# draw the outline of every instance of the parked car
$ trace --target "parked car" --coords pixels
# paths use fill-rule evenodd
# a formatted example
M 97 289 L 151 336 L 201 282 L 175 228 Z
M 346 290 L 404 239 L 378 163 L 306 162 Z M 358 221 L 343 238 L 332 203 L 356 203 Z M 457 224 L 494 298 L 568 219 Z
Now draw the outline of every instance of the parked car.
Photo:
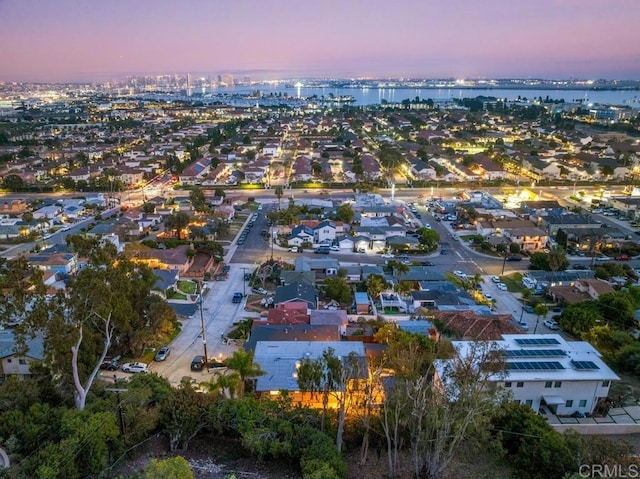
M 555 320 L 549 319 L 543 321 L 543 324 L 552 330 L 557 330 L 559 329 L 559 325 L 558 324 Z
M 491 301 L 493 299 L 492 295 L 488 293 L 484 293 L 484 296 L 486 300 Z
M 443 255 L 447 255 L 448 253 L 447 249 L 441 249 L 440 254 Z
M 520 256 L 513 255 L 508 257 L 507 256 L 507 261 L 521 261 L 522 259 L 522 257 Z
M 506 285 L 506 284 L 500 282 L 495 286 L 497 286 L 499 290 L 503 291 L 507 291 L 508 289 Z
M 360 246 L 357 250 L 358 253 L 366 253 L 366 252 L 365 248 L 361 247 Z
M 620 255 L 615 258 L 618 261 L 630 261 L 631 259 L 631 257 L 627 255 Z
M 435 266 L 435 264 L 433 262 L 429 261 L 422 261 L 421 264 L 423 266 Z
M 298 246 L 291 246 L 293 247 L 289 247 L 289 252 L 291 252 L 298 253 L 299 251 L 299 250 Z
M 524 330 L 527 331 L 529 328 L 528 324 L 524 321 L 518 323 L 519 327 Z
M 190 366 L 192 371 L 200 371 L 204 368 L 206 361 L 204 356 L 199 355 L 194 357 L 192 361 Z
M 228 273 L 230 270 L 231 269 L 229 265 L 224 265 L 222 269 L 223 274 L 224 273 Z
M 455 270 L 457 271 L 453 271 L 453 274 L 458 277 L 462 279 L 466 279 L 467 277 L 467 276 L 464 272 Z
M 391 259 L 395 257 L 394 254 L 390 253 L 385 253 L 381 255 L 382 258 Z
M 500 276 L 495 275 L 494 276 L 493 275 L 491 279 L 492 281 L 493 282 L 497 284 L 502 282 L 501 281 L 499 277 Z
M 315 255 L 316 254 L 329 254 L 330 252 L 331 251 L 329 246 L 321 246 L 314 250 Z
M 330 245 L 330 250 L 336 252 L 340 251 L 340 247 L 336 245 L 332 245 L 331 247 Z
M 584 270 L 588 269 L 586 265 L 578 264 L 576 264 L 571 267 L 575 270 Z
M 167 346 L 160 348 L 155 356 L 154 360 L 157 361 L 163 361 L 167 359 L 167 358 L 170 354 L 170 348 Z
M 138 362 L 135 362 L 131 363 L 126 363 L 122 365 L 122 371 L 128 373 L 147 373 L 148 371 L 148 366 L 146 363 Z
M 232 303 L 239 303 L 242 301 L 243 297 L 243 293 L 239 292 L 235 292 L 233 295 L 232 299 Z
M 527 305 L 523 307 L 524 311 L 528 313 L 533 313 L 534 311 L 534 310 L 533 306 L 529 305 Z
M 100 369 L 112 371 L 114 371 L 118 369 L 120 360 L 121 360 L 121 356 L 117 356 L 111 357 L 107 356 L 103 361 L 100 366 Z

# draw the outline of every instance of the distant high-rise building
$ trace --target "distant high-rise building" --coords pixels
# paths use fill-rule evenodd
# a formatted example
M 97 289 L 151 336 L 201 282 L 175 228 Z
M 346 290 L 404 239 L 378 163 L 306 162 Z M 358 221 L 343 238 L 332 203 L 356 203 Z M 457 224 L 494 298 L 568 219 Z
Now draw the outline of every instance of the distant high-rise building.
M 234 79 L 233 75 L 229 74 L 224 74 L 226 75 L 222 75 L 221 84 L 224 86 L 233 86 L 234 84 Z

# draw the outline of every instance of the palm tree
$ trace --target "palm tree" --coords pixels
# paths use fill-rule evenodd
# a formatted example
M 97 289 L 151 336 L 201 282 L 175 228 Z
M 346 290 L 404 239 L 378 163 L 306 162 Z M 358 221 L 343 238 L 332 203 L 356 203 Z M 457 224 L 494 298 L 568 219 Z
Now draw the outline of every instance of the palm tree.
M 281 198 L 283 195 L 283 187 L 281 186 L 277 186 L 274 192 L 278 199 L 278 210 L 280 210 L 280 202 Z
M 239 394 L 240 396 L 244 395 L 245 384 L 248 379 L 265 374 L 261 369 L 260 366 L 253 361 L 253 352 L 248 352 L 241 350 L 233 353 L 231 357 L 227 358 L 224 362 L 227 367 L 235 371 L 239 377 L 240 381 L 239 388 Z
M 240 389 L 241 382 L 239 374 L 234 372 L 230 374 L 217 374 L 207 383 L 204 384 L 210 392 L 223 394 L 225 397 L 236 398 Z
M 542 304 L 537 304 L 534 308 L 534 314 L 536 314 L 536 323 L 534 329 L 534 334 L 536 333 L 540 318 L 540 317 L 545 316 L 548 312 L 548 307 Z
M 550 250 L 548 254 L 548 263 L 551 274 L 550 283 L 553 283 L 555 272 L 559 270 L 563 265 L 566 261 L 566 255 L 563 249 L 558 247 L 553 246 Z

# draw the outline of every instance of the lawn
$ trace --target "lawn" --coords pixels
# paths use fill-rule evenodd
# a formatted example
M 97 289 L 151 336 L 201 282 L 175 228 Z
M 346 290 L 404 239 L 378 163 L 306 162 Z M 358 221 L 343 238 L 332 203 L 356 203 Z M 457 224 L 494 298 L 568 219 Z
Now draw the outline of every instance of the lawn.
M 457 287 L 464 288 L 464 284 L 462 280 L 460 278 L 449 272 L 445 272 L 445 276 L 447 277 L 447 280 L 457 286 Z
M 188 294 L 195 294 L 196 292 L 196 283 L 192 281 L 188 281 L 180 280 L 182 281 L 178 281 L 178 290 L 183 293 Z
M 168 299 L 179 300 L 185 300 L 187 299 L 187 295 L 179 292 L 178 291 L 174 291 L 168 298 Z
M 510 276 L 500 276 L 501 281 L 507 286 L 508 291 L 514 293 L 521 292 L 525 289 L 521 283 L 522 279 L 522 275 L 519 273 L 515 273 Z
M 621 381 L 613 381 L 609 393 L 609 397 L 615 400 L 619 398 L 624 406 L 637 405 L 636 400 L 640 400 L 640 378 L 627 374 L 623 374 L 616 372 L 621 379 Z

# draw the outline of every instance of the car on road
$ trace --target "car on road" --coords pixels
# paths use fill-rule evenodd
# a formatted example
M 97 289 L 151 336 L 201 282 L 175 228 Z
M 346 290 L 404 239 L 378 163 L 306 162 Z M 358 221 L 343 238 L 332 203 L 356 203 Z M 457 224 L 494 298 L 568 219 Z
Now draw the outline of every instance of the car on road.
M 494 275 L 491 279 L 493 283 L 497 283 L 496 284 L 501 282 L 500 278 L 498 277 L 500 276 Z
M 131 363 L 126 363 L 122 365 L 122 371 L 128 373 L 148 373 L 148 366 L 146 363 L 138 362 L 133 362 Z
M 204 368 L 206 361 L 204 356 L 200 355 L 194 357 L 191 363 L 190 367 L 192 371 L 200 371 Z
M 316 254 L 329 254 L 330 252 L 331 251 L 329 246 L 321 246 L 314 250 L 315 255 Z
M 295 253 L 299 252 L 299 250 L 298 246 L 291 246 L 293 247 L 289 247 L 289 252 L 293 252 Z
M 524 311 L 528 313 L 533 313 L 534 311 L 534 310 L 533 306 L 529 305 L 527 305 L 523 307 Z
M 499 290 L 503 291 L 507 291 L 508 290 L 507 285 L 501 282 L 496 285 L 497 286 Z
M 357 249 L 357 252 L 360 253 L 366 253 L 366 252 L 365 248 L 361 247 Z
M 435 264 L 433 262 L 429 261 L 422 261 L 421 264 L 423 266 L 435 266 Z
M 250 273 L 245 273 L 244 276 L 244 280 L 247 281 L 251 280 L 252 276 L 252 274 Z
M 595 261 L 609 261 L 611 258 L 605 255 L 600 255 L 595 258 Z
M 522 261 L 522 257 L 520 256 L 513 255 L 506 258 L 507 261 Z
M 414 216 L 419 219 L 423 218 L 422 217 L 420 213 L 414 213 Z
M 530 328 L 529 327 L 527 323 L 523 321 L 521 322 L 519 322 L 518 325 L 520 328 L 526 331 Z
M 453 274 L 458 277 L 462 279 L 466 279 L 467 277 L 467 276 L 464 272 L 456 270 L 457 271 L 453 271 Z
M 391 259 L 393 259 L 395 257 L 394 254 L 390 253 L 385 253 L 381 255 L 382 258 Z
M 577 270 L 585 270 L 589 268 L 585 265 L 581 264 L 576 264 L 574 265 L 573 265 L 572 269 Z
M 242 301 L 243 297 L 243 293 L 239 292 L 235 292 L 233 295 L 232 299 L 232 303 L 239 303 Z
M 493 297 L 492 295 L 488 293 L 484 293 L 484 296 L 486 300 L 490 301 L 494 298 Z
M 100 369 L 112 371 L 116 371 L 118 369 L 121 358 L 121 356 L 117 355 L 119 356 L 109 357 L 110 356 L 105 357 L 103 361 L 100 366 Z
M 618 261 L 630 261 L 632 258 L 630 256 L 626 255 L 620 255 L 615 258 L 617 262 Z
M 170 353 L 170 348 L 167 346 L 163 346 L 165 347 L 160 348 L 155 356 L 154 360 L 157 361 L 163 361 L 167 359 L 169 357 Z
M 443 255 L 447 255 L 448 253 L 447 249 L 441 249 L 440 254 Z
M 558 323 L 554 320 L 550 319 L 548 319 L 543 321 L 543 324 L 552 330 L 557 330 L 560 328 L 559 327 Z
M 230 267 L 229 265 L 224 265 L 222 269 L 222 272 L 226 274 L 227 273 L 229 272 L 231 268 Z
M 336 245 L 332 245 L 331 247 L 330 245 L 330 250 L 336 252 L 340 251 L 340 247 Z

